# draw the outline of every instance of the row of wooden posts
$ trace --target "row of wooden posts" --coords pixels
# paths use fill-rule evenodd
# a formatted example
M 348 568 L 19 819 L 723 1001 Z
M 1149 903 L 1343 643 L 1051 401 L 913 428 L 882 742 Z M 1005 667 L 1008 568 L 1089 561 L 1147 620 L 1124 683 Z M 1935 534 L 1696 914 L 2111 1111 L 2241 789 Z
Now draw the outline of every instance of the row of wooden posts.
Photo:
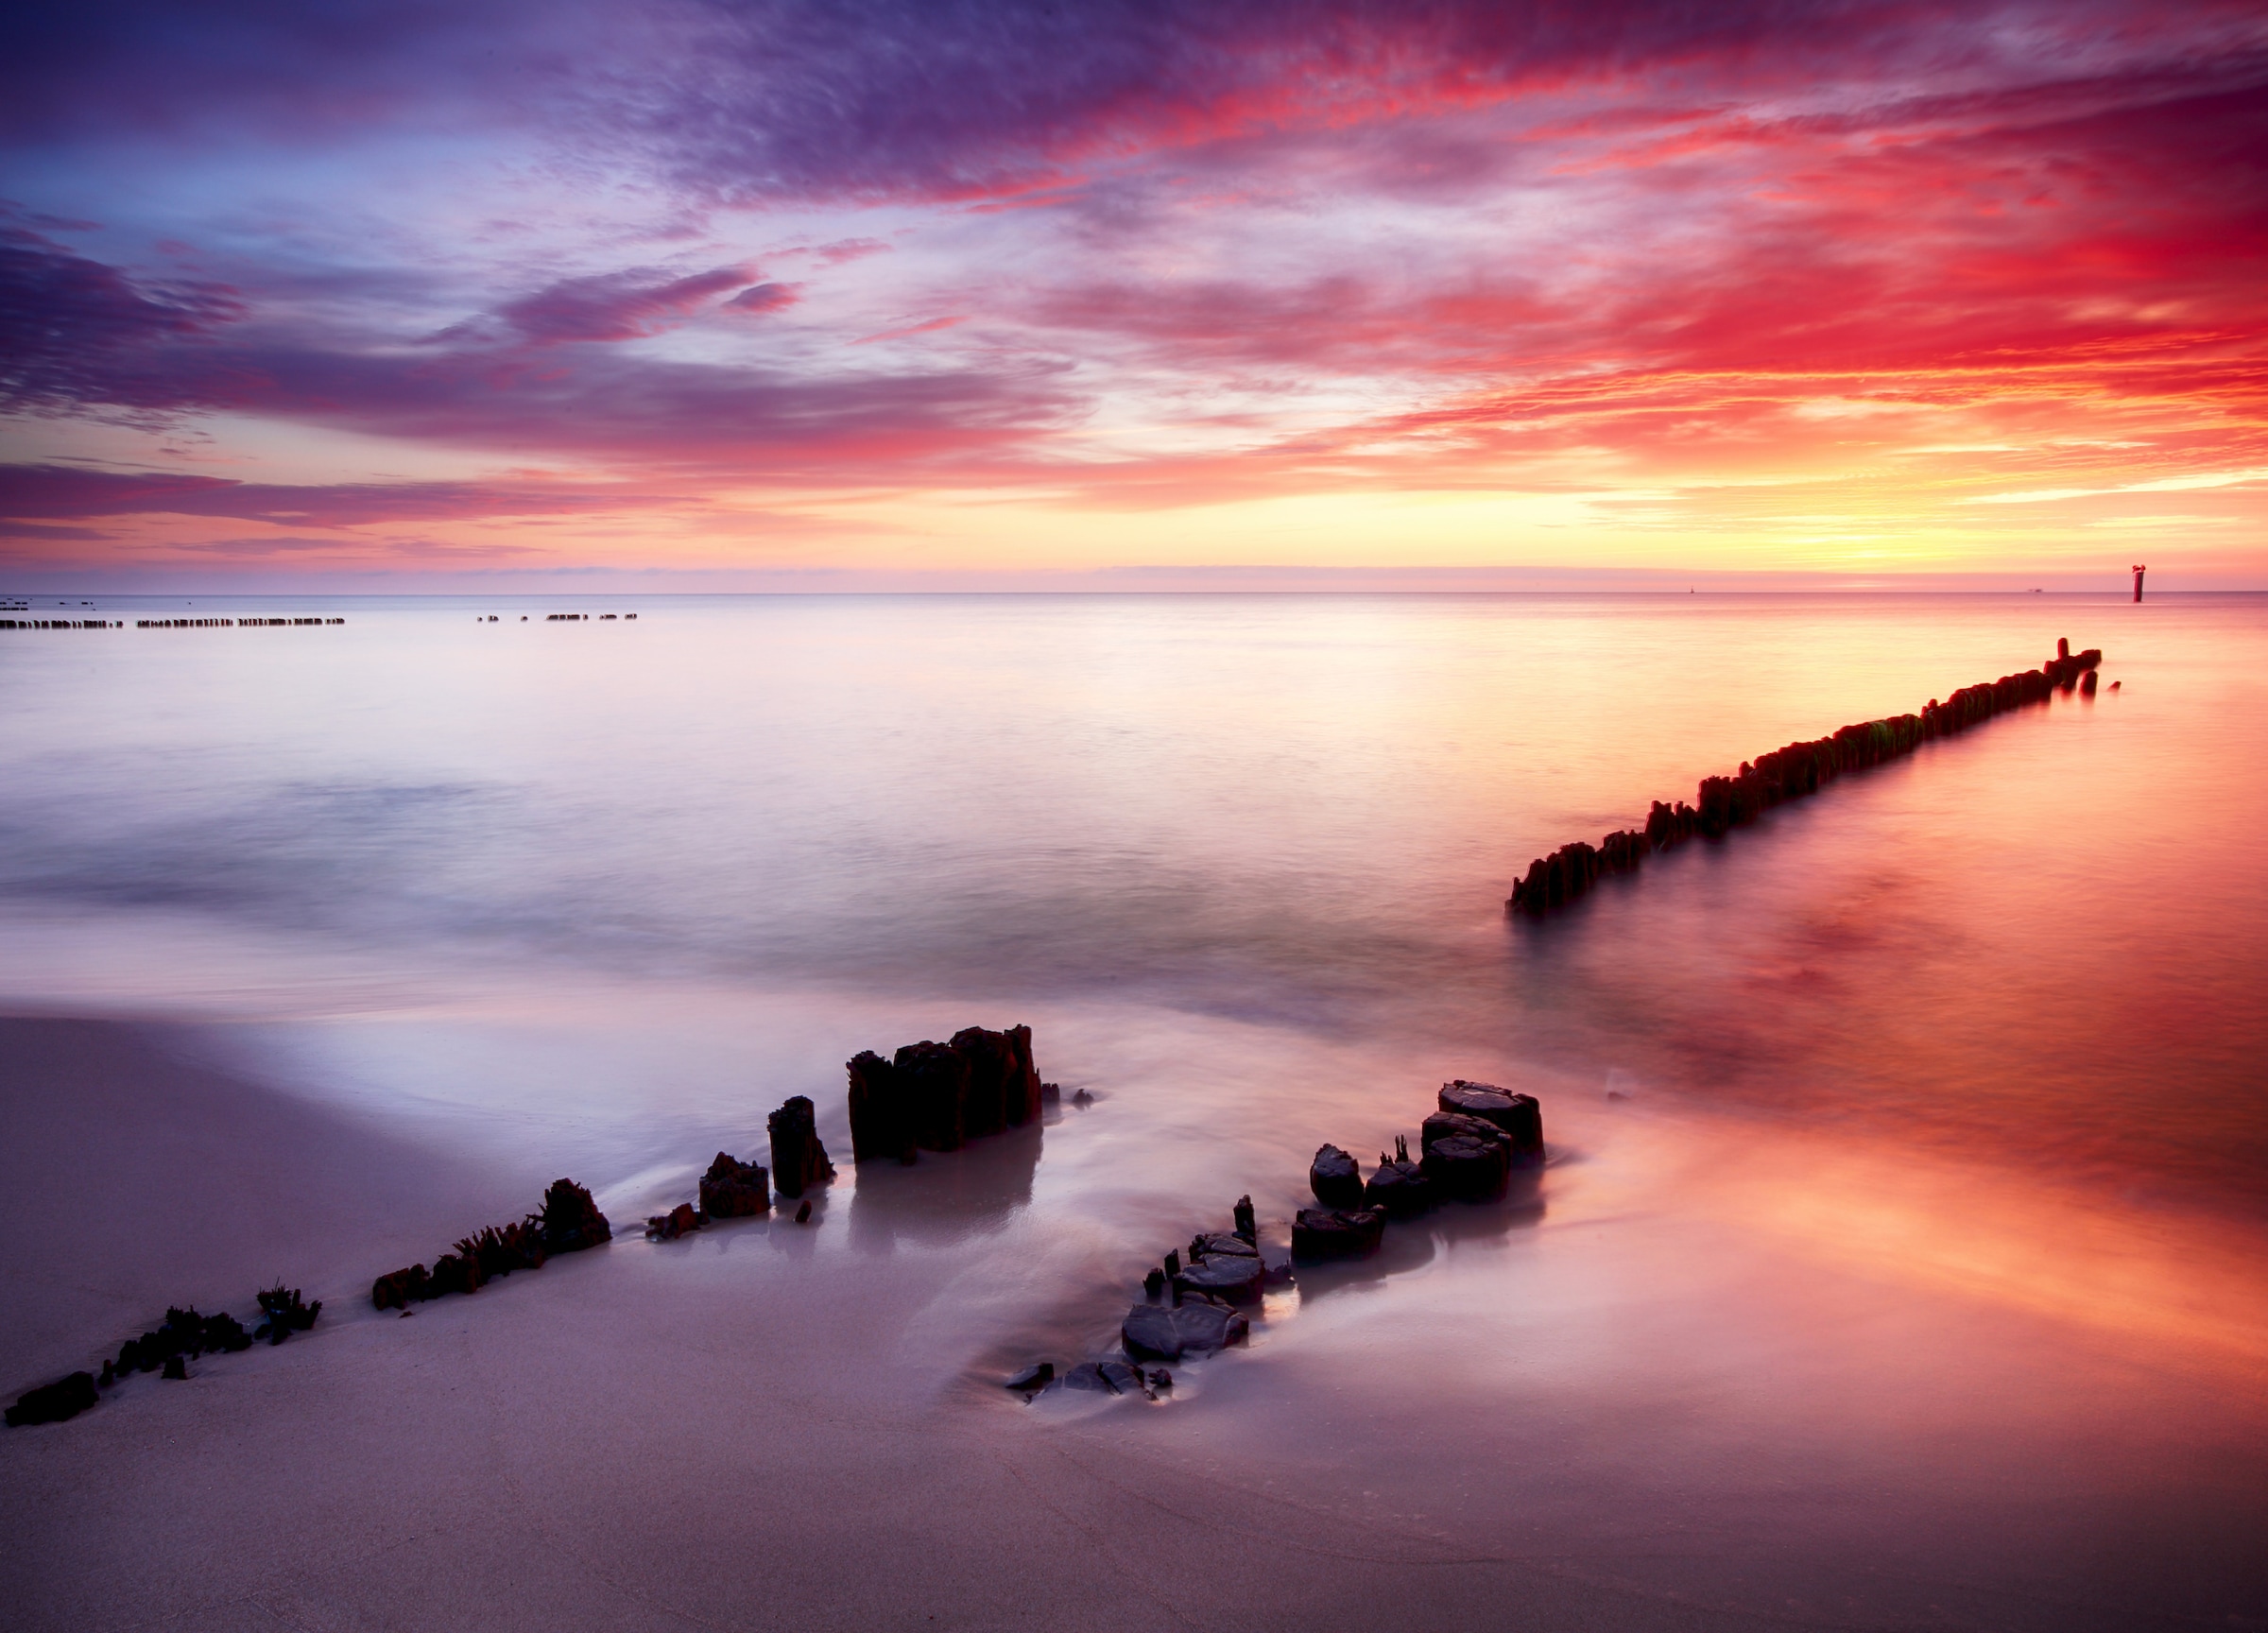
M 1838 777 L 1913 753 L 1926 742 L 1958 733 L 2009 710 L 2049 700 L 2058 691 L 2094 696 L 2101 652 L 2095 648 L 2073 654 L 2067 639 L 2042 666 L 1956 691 L 1941 702 L 1933 698 L 1919 712 L 1844 727 L 1827 737 L 1792 744 L 1743 765 L 1736 776 L 1703 778 L 1693 803 L 1655 801 L 1643 828 L 1609 833 L 1597 846 L 1576 841 L 1533 862 L 1505 902 L 1507 915 L 1540 917 L 1578 900 L 1606 875 L 1634 871 L 1653 853 L 1698 837 L 1720 838 L 1733 828 L 1748 825 L 1780 803 L 1813 794 Z

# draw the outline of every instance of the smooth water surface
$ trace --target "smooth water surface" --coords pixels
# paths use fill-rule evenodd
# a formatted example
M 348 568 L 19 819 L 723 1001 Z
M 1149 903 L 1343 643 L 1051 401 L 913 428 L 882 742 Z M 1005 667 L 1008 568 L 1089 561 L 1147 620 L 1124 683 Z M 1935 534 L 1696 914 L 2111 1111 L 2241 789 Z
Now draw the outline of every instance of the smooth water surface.
M 1171 1416 L 1310 1480 L 1392 1445 L 1423 1452 L 1476 1516 L 1500 1504 L 1589 1539 L 1706 1510 L 1705 1554 L 1789 1547 L 1879 1573 L 1878 1551 L 2005 1535 L 2032 1598 L 2146 1507 L 2185 1517 L 2165 1574 L 2121 1590 L 2214 1618 L 2253 1609 L 2229 1528 L 2252 1522 L 2268 1364 L 2268 604 L 2256 597 L 1200 597 L 342 601 L 249 609 L 344 613 L 343 628 L 8 633 L 0 639 L 0 1000 L 15 1010 L 178 1017 L 244 1068 L 442 1143 L 588 1176 L 611 1210 L 675 1201 L 719 1143 L 748 1147 L 782 1095 L 808 1092 L 843 1157 L 842 1060 L 970 1023 L 1035 1025 L 1042 1072 L 1096 1097 L 1042 1129 L 905 1171 L 844 1176 L 799 1251 L 854 1280 L 878 1255 L 931 1255 L 936 1288 L 900 1322 L 902 1349 L 979 1383 L 1022 1355 L 1100 1353 L 1143 1267 L 1248 1190 L 1280 1230 L 1322 1140 L 1367 1154 L 1415 1127 L 1445 1077 L 1488 1077 L 1541 1095 L 1555 1160 L 1532 1197 L 1401 1230 L 1383 1261 L 1276 1295 L 1251 1351 L 1196 1369 Z M 1547 923 L 1506 922 L 1501 901 L 1533 855 L 1625 824 L 1759 752 L 2038 663 L 2061 636 L 2106 651 L 2103 694 L 2022 711 L 1652 865 Z M 683 1270 L 762 1294 L 779 1226 L 704 1239 Z M 1339 1450 L 1311 1469 L 1306 1431 L 1325 1424 Z M 1001 1405 L 972 1383 L 936 1409 Z M 639 618 L 551 624 L 562 608 Z M 107 603 L 129 621 L 181 605 Z

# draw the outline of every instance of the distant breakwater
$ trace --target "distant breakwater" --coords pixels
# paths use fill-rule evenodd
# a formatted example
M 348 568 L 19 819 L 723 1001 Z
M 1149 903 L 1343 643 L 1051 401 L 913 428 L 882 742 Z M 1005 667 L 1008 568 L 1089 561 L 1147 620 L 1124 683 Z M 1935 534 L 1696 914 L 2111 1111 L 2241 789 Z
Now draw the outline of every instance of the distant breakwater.
M 134 628 L 246 627 L 317 627 L 345 625 L 345 617 L 238 618 L 215 618 L 135 620 Z M 0 629 L 97 629 L 128 627 L 124 621 L 48 619 L 31 620 L 0 619 Z
M 1533 862 L 1505 902 L 1506 914 L 1540 918 L 1583 897 L 1606 875 L 1636 871 L 1650 854 L 1698 837 L 1721 838 L 1733 828 L 1752 824 L 1765 812 L 1788 800 L 1811 795 L 1838 777 L 1910 754 L 1926 742 L 1955 734 L 2004 712 L 2049 700 L 2057 690 L 2094 696 L 2102 652 L 2091 648 L 2073 655 L 2063 639 L 2056 656 L 2039 667 L 1958 690 L 1942 702 L 1932 699 L 1921 711 L 1844 727 L 1825 738 L 1795 743 L 1743 765 L 1736 776 L 1702 779 L 1694 804 L 1654 802 L 1643 829 L 1610 832 L 1597 847 L 1578 840 Z

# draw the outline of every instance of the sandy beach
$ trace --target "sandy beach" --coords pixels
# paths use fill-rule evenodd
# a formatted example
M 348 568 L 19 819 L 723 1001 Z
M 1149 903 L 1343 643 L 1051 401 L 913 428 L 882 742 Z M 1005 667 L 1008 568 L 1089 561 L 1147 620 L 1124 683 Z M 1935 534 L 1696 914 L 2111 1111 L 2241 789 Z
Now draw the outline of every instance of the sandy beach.
M 756 1220 L 655 1246 L 619 1218 L 616 1243 L 401 1316 L 370 1311 L 357 1282 L 508 1208 L 529 1182 L 468 1166 L 183 1057 L 184 1029 L 20 1018 L 0 1026 L 9 1175 L 9 1383 L 55 1371 L 184 1295 L 244 1308 L 251 1286 L 283 1273 L 327 1299 L 318 1330 L 283 1347 L 198 1361 L 186 1384 L 136 1377 L 74 1422 L 0 1435 L 0 1554 L 20 1624 L 60 1628 L 1457 1627 L 2232 1627 L 2267 1585 L 2255 1543 L 2268 1510 L 2256 1394 L 2230 1382 L 2261 1355 L 2244 1312 L 2223 1312 L 2214 1353 L 2168 1367 L 2127 1333 L 1796 1250 L 1692 1188 L 1677 1219 L 1628 1192 L 1664 1181 L 1659 1141 L 1574 1133 L 1592 1167 L 1548 1175 L 1543 1213 L 1447 1215 L 1392 1274 L 1313 1278 L 1297 1318 L 1267 1323 L 1254 1346 L 1188 1368 L 1170 1405 L 1048 1397 L 1027 1408 L 997 1384 L 1014 1346 L 1097 1342 L 1117 1293 L 1103 1277 L 1063 1286 L 1063 1308 L 1018 1332 L 1013 1294 L 987 1266 L 1032 1250 L 1016 1225 L 974 1241 L 953 1221 L 1014 1179 L 934 1157 L 863 1197 L 849 1165 L 814 1226 Z M 1527 1286 L 1514 1306 L 1473 1311 L 1459 1282 L 1476 1272 Z

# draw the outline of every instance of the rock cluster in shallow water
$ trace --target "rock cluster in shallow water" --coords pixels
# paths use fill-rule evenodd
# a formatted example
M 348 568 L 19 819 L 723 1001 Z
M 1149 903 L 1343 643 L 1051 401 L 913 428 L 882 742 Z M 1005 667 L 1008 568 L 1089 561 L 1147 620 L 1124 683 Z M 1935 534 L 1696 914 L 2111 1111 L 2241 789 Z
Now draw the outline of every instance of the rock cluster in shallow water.
M 1320 1145 L 1309 1168 L 1309 1186 L 1321 1207 L 1297 1210 L 1291 1225 L 1291 1263 L 1270 1263 L 1260 1248 L 1257 1214 L 1248 1195 L 1235 1202 L 1229 1232 L 1198 1232 L 1184 1248 L 1173 1248 L 1143 1277 L 1143 1302 L 1129 1307 L 1118 1334 L 1125 1362 L 1113 1357 L 1079 1364 L 1058 1381 L 1052 1362 L 1038 1362 L 1005 1382 L 1028 1401 L 1053 1385 L 1113 1395 L 1140 1393 L 1154 1401 L 1173 1381 L 1162 1368 L 1145 1375 L 1141 1365 L 1207 1355 L 1245 1342 L 1267 1286 L 1290 1281 L 1296 1265 L 1364 1258 L 1381 1249 L 1390 1219 L 1411 1219 L 1446 1201 L 1486 1203 L 1503 1198 L 1512 1174 L 1540 1168 L 1546 1158 L 1539 1105 L 1534 1097 L 1481 1083 L 1456 1079 L 1439 1087 L 1435 1111 L 1420 1126 L 1420 1157 L 1412 1160 L 1404 1135 L 1366 1181 L 1357 1160 L 1336 1144 Z

